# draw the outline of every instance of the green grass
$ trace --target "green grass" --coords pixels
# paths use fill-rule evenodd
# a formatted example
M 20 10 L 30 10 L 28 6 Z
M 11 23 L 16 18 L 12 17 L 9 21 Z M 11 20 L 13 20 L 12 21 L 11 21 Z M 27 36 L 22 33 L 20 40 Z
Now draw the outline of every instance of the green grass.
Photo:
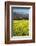
M 29 20 L 13 20 L 13 36 L 28 36 L 29 34 Z

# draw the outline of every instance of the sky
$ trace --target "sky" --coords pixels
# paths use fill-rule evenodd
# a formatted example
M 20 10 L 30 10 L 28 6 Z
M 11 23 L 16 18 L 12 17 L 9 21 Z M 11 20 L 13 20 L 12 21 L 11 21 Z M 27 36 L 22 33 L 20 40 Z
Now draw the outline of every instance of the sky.
M 20 9 L 16 8 L 18 9 L 13 8 L 13 12 L 15 12 L 21 14 L 28 14 L 29 13 L 29 9 Z

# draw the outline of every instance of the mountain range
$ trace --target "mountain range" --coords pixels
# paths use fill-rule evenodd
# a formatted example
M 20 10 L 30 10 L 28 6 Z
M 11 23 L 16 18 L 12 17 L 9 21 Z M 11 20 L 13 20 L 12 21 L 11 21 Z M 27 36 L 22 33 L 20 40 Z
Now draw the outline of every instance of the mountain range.
M 15 20 L 20 19 L 29 19 L 29 14 L 25 14 L 13 13 L 13 18 L 14 20 L 17 19 Z

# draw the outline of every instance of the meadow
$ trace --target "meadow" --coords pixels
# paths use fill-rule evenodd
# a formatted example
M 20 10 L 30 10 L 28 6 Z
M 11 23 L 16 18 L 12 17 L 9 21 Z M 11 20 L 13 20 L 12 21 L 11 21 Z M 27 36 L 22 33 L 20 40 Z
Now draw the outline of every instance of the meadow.
M 13 20 L 13 28 L 12 31 L 13 29 L 12 33 L 13 31 L 13 36 L 28 36 L 29 34 L 29 20 L 25 20 L 24 19 L 20 20 Z

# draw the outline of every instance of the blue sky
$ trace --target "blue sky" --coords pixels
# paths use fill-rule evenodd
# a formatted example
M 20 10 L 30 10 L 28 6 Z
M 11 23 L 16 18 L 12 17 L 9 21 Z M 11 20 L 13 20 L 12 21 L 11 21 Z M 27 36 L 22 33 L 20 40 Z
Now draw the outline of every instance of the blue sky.
M 15 12 L 21 14 L 28 14 L 29 13 L 29 9 L 15 9 L 14 7 L 13 12 Z

